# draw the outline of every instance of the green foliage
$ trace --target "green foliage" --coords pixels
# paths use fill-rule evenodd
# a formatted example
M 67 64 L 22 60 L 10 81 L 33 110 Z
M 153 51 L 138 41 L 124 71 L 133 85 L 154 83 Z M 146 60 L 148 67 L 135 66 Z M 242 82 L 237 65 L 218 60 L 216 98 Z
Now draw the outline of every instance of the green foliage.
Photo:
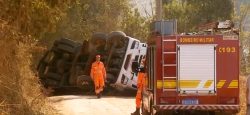
M 223 20 L 227 20 L 232 18 L 233 8 L 233 4 L 231 0 L 173 0 L 170 2 L 166 2 L 168 3 L 164 5 L 164 18 L 167 19 L 177 19 L 178 21 L 178 32 L 191 32 L 196 30 L 196 26 L 202 23 L 205 23 L 213 21 Z
M 100 0 L 0 0 L 0 19 L 6 21 L 18 30 L 23 34 L 32 36 L 37 39 L 43 43 L 48 44 L 52 44 L 53 41 L 58 38 L 65 37 L 76 40 L 81 41 L 84 39 L 89 39 L 94 32 L 103 32 L 107 33 L 119 30 L 123 31 L 132 37 L 141 38 L 145 38 L 146 35 L 148 35 L 148 24 L 144 18 L 140 16 L 137 11 L 132 11 L 131 6 L 127 0 L 104 0 L 100 2 Z
M 137 11 L 133 12 L 130 7 L 128 1 L 120 0 L 105 0 L 101 2 L 98 0 L 76 0 L 76 2 L 70 5 L 66 14 L 67 14 L 60 23 L 57 24 L 56 32 L 50 32 L 46 33 L 46 35 L 43 40 L 48 42 L 52 38 L 56 38 L 65 37 L 79 41 L 81 41 L 84 39 L 89 39 L 94 32 L 103 32 L 108 33 L 114 31 L 120 30 L 133 37 L 140 38 L 144 38 L 147 34 L 147 27 L 145 21 L 147 20 L 140 16 Z
M 54 30 L 56 26 L 54 25 L 60 21 L 61 17 L 63 17 L 65 9 L 67 6 L 67 0 L 52 2 L 48 0 L 3 0 L 1 1 L 0 2 L 0 11 L 1 9 L 0 15 L 1 19 L 6 21 L 11 25 L 24 34 L 31 35 L 37 38 L 41 38 L 45 32 L 52 31 Z
M 250 34 L 249 29 L 250 31 L 249 24 L 249 19 L 248 21 L 250 14 L 250 3 L 246 1 L 239 3 L 239 8 L 237 13 L 237 10 L 234 16 L 234 19 L 237 23 L 238 21 L 238 26 L 240 33 L 240 44 L 241 48 L 240 52 L 241 62 L 241 74 L 246 75 L 250 73 Z
M 135 38 L 139 39 L 143 41 L 147 41 L 146 40 L 149 34 L 149 26 L 150 22 L 148 22 L 152 20 L 148 19 L 147 19 L 143 17 L 141 17 L 137 9 L 136 8 L 134 12 L 130 11 L 126 13 L 126 15 L 122 21 L 121 28 L 123 28 L 123 31 L 129 36 L 133 36 Z

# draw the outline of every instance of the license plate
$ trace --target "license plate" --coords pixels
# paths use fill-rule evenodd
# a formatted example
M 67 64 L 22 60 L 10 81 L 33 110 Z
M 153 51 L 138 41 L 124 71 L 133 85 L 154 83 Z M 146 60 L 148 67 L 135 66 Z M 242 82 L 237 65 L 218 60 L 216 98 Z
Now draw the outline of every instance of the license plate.
M 195 105 L 199 104 L 198 100 L 196 99 L 184 99 L 186 100 L 182 100 L 182 104 L 187 105 Z

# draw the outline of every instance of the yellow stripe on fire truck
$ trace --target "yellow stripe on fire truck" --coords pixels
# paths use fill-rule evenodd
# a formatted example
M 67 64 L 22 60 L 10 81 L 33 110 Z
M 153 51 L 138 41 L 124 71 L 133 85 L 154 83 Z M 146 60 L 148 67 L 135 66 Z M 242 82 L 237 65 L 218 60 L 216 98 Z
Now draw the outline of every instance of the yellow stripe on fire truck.
M 213 84 L 213 80 L 208 80 L 205 82 L 203 82 L 199 80 L 180 80 L 179 84 L 181 88 L 196 88 L 200 86 L 201 84 L 203 87 L 204 88 L 208 88 Z M 164 86 L 164 88 L 176 88 L 176 80 L 166 80 L 165 79 L 164 84 L 163 84 L 162 80 L 157 80 L 157 88 L 159 89 L 163 88 L 161 87 Z M 238 80 L 232 80 L 228 86 L 227 88 L 238 88 Z M 227 80 L 219 80 L 217 83 L 217 88 L 221 88 L 225 85 L 226 81 Z
M 232 80 L 229 85 L 228 88 L 238 88 L 238 80 Z
M 217 88 L 222 88 L 224 85 L 226 81 L 227 80 L 219 80 L 219 82 L 217 84 Z
M 214 80 L 207 80 L 203 88 L 208 88 L 212 85 L 213 81 Z

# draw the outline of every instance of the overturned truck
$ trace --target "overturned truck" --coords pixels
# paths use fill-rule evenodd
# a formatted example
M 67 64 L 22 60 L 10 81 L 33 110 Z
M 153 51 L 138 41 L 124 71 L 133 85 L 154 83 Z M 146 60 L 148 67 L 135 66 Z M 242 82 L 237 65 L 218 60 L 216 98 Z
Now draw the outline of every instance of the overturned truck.
M 144 43 L 142 43 L 138 40 L 127 36 L 123 32 L 117 31 L 111 33 L 107 35 L 103 33 L 95 33 L 90 40 L 86 40 L 81 43 L 67 39 L 63 38 L 55 41 L 51 49 L 47 51 L 41 59 L 37 67 L 39 77 L 43 85 L 47 88 L 77 87 L 87 89 L 93 89 L 93 83 L 90 76 L 91 63 L 95 61 L 95 55 L 99 54 L 102 56 L 101 61 L 103 61 L 106 68 L 107 74 L 107 80 L 105 81 L 107 85 L 114 87 L 120 90 L 127 88 L 132 89 L 136 89 L 137 76 L 132 71 L 131 67 L 131 63 L 134 61 L 140 62 L 143 56 L 147 55 L 146 54 L 147 45 Z

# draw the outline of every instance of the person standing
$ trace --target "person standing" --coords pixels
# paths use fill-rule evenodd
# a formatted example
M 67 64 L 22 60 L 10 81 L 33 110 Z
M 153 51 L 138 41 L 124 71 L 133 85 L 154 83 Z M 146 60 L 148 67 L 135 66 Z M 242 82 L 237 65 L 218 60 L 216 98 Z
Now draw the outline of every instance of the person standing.
M 104 64 L 100 61 L 101 56 L 100 55 L 96 55 L 96 61 L 92 63 L 91 70 L 91 75 L 90 75 L 92 79 L 94 82 L 95 88 L 95 92 L 97 96 L 97 98 L 101 98 L 102 92 L 105 86 L 105 82 L 104 82 L 106 79 L 106 72 Z
M 138 69 L 137 85 L 136 101 L 136 108 L 135 112 L 131 113 L 131 115 L 140 115 L 141 102 L 142 98 L 142 89 L 143 91 L 145 77 L 146 77 L 144 64 L 145 60 L 146 59 L 143 59 L 141 64 L 139 68 Z

